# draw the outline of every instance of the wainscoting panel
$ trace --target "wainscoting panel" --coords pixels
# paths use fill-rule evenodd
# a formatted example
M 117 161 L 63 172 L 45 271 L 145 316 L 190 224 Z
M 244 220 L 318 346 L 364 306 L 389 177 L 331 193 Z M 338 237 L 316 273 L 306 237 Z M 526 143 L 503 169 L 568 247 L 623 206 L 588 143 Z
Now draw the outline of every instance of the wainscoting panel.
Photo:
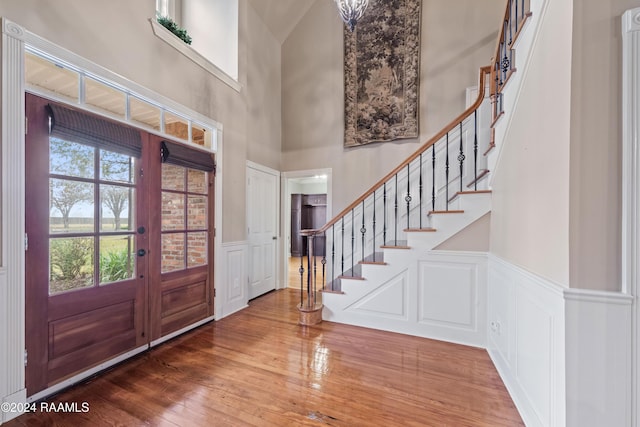
M 343 280 L 343 294 L 322 294 L 325 305 L 323 320 L 333 321 L 480 347 L 485 347 L 486 329 L 486 253 L 446 251 L 419 251 L 411 260 L 408 266 L 398 266 L 396 271 L 385 278 L 380 275 L 363 280 Z M 397 267 L 391 261 L 384 269 Z
M 566 327 L 567 334 L 566 345 L 566 362 L 567 426 L 632 426 L 632 353 L 632 296 L 620 293 L 574 289 L 567 289 L 565 293 Z
M 217 293 L 216 300 L 218 301 L 216 313 L 216 319 L 220 319 L 246 307 L 248 302 L 248 275 L 247 266 L 248 242 L 232 242 L 222 244 L 222 262 L 221 283 L 216 284 Z
M 563 426 L 565 422 L 565 393 L 564 380 L 565 364 L 564 341 L 564 311 L 563 288 L 490 254 L 488 272 L 488 330 L 487 349 L 527 426 Z

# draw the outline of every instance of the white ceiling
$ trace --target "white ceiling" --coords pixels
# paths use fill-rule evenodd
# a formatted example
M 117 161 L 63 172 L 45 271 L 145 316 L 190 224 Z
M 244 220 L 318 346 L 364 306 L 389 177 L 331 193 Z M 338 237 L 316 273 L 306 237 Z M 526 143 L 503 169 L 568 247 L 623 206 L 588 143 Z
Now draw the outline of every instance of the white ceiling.
M 249 3 L 269 29 L 278 41 L 282 44 L 300 20 L 316 0 L 249 0 Z M 332 1 L 330 0 L 321 0 L 324 1 Z

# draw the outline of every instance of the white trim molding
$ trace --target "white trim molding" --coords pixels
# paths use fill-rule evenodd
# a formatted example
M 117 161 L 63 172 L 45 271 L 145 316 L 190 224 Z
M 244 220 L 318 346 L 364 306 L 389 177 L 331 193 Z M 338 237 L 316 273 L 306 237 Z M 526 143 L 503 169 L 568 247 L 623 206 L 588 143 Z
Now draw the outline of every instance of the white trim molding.
M 0 400 L 26 398 L 24 361 L 25 343 L 25 279 L 24 275 L 25 265 L 25 154 L 24 145 L 25 141 L 24 66 L 24 40 L 26 33 L 23 28 L 3 18 L 2 23 L 2 138 L 1 143 L 2 175 L 2 263 L 6 274 L 0 311 L 5 317 L 0 325 L 5 331 L 0 335 L 5 341 L 0 343 L 4 354 L 0 359 L 5 363 L 0 372 L 0 383 L 6 385 Z M 3 415 L 5 421 L 18 414 L 7 413 Z
M 622 18 L 622 155 L 622 292 L 632 296 L 631 317 L 630 321 L 631 335 L 632 390 L 630 398 L 632 403 L 631 414 L 631 425 L 640 427 L 640 410 L 638 402 L 640 398 L 640 314 L 638 309 L 640 289 L 639 261 L 640 251 L 640 124 L 638 118 L 640 114 L 640 7 L 625 11 Z

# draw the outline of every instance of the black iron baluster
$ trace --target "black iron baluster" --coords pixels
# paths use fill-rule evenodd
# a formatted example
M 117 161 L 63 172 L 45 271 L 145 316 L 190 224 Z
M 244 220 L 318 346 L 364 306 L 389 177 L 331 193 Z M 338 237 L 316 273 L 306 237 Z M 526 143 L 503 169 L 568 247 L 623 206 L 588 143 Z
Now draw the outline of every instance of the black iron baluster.
M 423 185 L 423 180 L 422 175 L 423 169 L 422 152 L 419 157 L 420 157 L 419 183 L 419 228 L 422 229 L 422 205 Z
M 345 264 L 344 253 L 344 216 L 342 217 L 341 234 L 342 243 L 341 260 L 341 275 L 344 275 L 345 270 L 344 269 L 344 262 Z
M 299 269 L 300 279 L 300 305 L 301 309 L 303 307 L 304 279 L 304 258 L 302 254 L 300 257 L 300 265 Z
M 322 258 L 321 262 L 322 266 L 322 285 L 323 283 L 322 289 L 324 290 L 326 289 L 326 285 L 325 272 L 327 260 L 326 259 L 326 255 Z
M 445 189 L 445 208 L 448 212 L 448 208 L 449 202 L 448 204 L 449 196 L 449 150 L 448 152 L 449 144 L 449 134 L 447 131 L 446 138 L 446 150 L 445 173 L 445 178 L 446 182 Z
M 376 234 L 376 192 L 374 189 L 373 198 L 373 206 L 372 227 L 373 233 L 372 238 L 373 260 L 374 263 L 376 260 L 376 248 L 375 244 Z
M 355 237 L 354 230 L 355 222 L 354 213 L 354 209 L 351 210 L 352 214 L 351 223 L 352 224 L 351 229 L 351 273 L 352 277 L 353 277 L 355 273 L 354 269 L 355 247 L 354 249 L 355 243 Z
M 360 230 L 362 237 L 362 261 L 364 261 L 365 257 L 365 235 L 366 231 L 365 224 L 365 200 L 363 200 L 362 205 L 362 226 Z
M 474 113 L 474 191 L 477 191 L 477 178 L 478 180 L 477 174 L 478 170 L 477 166 L 478 148 L 477 125 L 477 110 L 475 110 Z
M 508 44 L 510 48 L 511 46 L 513 41 L 512 24 L 513 26 L 512 7 L 513 0 L 509 0 L 508 9 L 509 19 L 508 17 L 509 37 L 509 42 Z
M 519 27 L 518 6 L 518 1 L 516 0 L 514 0 L 515 6 L 515 30 L 517 34 Z
M 398 176 L 396 173 L 395 178 L 395 185 L 394 206 L 394 246 L 397 246 L 397 234 L 398 214 L 398 184 L 397 179 L 398 181 Z
M 334 288 L 334 282 L 337 276 L 335 274 L 335 224 L 333 224 L 332 227 L 332 264 L 331 279 L 332 277 L 331 285 L 331 289 L 333 292 Z
M 315 247 L 313 247 L 311 253 L 310 251 L 310 256 L 313 255 L 313 283 L 314 295 L 317 288 L 317 260 L 315 254 Z M 315 236 L 311 238 L 311 242 L 314 246 L 315 244 Z
M 435 211 L 436 195 L 436 190 L 435 192 L 436 184 L 435 178 L 436 176 L 436 154 L 435 143 L 432 147 L 432 211 Z
M 386 204 L 387 200 L 386 181 L 383 185 L 383 245 L 386 245 L 387 241 L 386 239 L 387 229 L 387 213 Z
M 460 192 L 464 191 L 463 190 L 463 165 L 465 158 L 463 144 L 463 135 L 462 122 L 461 120 L 459 129 L 460 133 L 460 143 L 458 159 L 459 163 L 460 173 Z
M 407 164 L 407 194 L 405 197 L 405 199 L 407 207 L 407 229 L 411 228 L 410 227 L 410 204 L 412 200 L 412 197 L 410 193 L 410 166 L 411 165 Z

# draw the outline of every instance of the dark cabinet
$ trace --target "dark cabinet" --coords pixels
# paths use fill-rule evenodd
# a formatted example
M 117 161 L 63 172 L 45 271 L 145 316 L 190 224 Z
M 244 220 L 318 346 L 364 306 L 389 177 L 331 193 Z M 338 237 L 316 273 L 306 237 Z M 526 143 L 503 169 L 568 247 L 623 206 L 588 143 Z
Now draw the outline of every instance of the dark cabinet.
M 306 255 L 307 251 L 307 239 L 300 236 L 300 230 L 305 229 L 317 229 L 322 227 L 326 222 L 326 194 L 291 194 L 291 256 L 297 257 Z M 316 256 L 325 256 L 325 237 L 321 236 L 314 239 L 314 252 Z

